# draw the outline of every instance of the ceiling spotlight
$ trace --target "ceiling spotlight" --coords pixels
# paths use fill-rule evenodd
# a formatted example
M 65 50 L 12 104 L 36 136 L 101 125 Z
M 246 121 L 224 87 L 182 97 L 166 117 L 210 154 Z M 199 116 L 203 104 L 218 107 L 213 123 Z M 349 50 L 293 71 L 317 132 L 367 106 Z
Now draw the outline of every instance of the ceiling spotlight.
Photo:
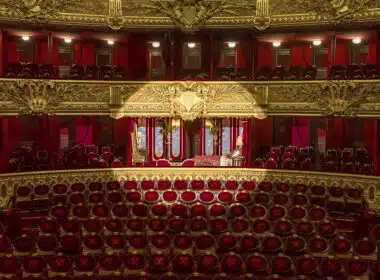
M 107 41 L 108 45 L 114 45 L 114 41 L 113 40 L 109 40 Z
M 314 46 L 320 46 L 322 43 L 322 41 L 320 40 L 314 40 L 313 43 Z
M 22 36 L 22 40 L 27 41 L 31 40 L 30 39 L 30 37 L 28 36 Z
M 191 42 L 190 42 L 186 45 L 190 48 L 195 48 L 196 44 L 197 43 Z
M 281 46 L 281 42 L 279 41 L 275 41 L 274 43 L 273 41 L 273 46 L 276 47 L 280 47 Z
M 72 39 L 70 38 L 64 38 L 64 42 L 68 44 L 72 42 Z
M 355 44 L 360 44 L 362 41 L 362 39 L 358 37 L 357 38 L 353 38 L 352 42 Z
M 235 48 L 237 44 L 236 42 L 228 42 L 228 47 L 231 48 Z
M 154 41 L 156 42 L 152 42 L 152 46 L 155 48 L 159 48 L 160 46 L 160 42 Z

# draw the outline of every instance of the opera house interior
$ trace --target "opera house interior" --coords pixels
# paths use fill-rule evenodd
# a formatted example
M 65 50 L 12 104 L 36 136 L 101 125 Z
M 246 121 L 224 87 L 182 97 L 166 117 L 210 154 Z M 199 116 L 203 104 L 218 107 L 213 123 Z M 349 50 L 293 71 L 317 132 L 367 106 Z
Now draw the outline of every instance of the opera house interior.
M 380 280 L 380 0 L 0 0 L 0 279 L 117 280 Z

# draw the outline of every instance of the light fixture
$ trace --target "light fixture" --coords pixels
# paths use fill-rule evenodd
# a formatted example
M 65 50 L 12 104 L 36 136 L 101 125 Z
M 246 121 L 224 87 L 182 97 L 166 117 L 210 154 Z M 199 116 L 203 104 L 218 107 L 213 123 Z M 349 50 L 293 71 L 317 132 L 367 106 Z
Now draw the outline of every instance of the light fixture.
M 159 48 L 160 46 L 160 42 L 156 41 L 154 41 L 153 43 L 152 41 L 152 46 L 155 48 Z
M 273 46 L 276 47 L 280 47 L 281 46 L 281 42 L 279 41 L 275 41 L 274 43 L 273 41 Z
M 68 44 L 72 42 L 72 39 L 70 38 L 64 38 L 64 42 Z
M 231 48 L 235 48 L 237 44 L 236 42 L 228 42 L 228 47 Z
M 195 48 L 196 44 L 197 43 L 192 42 L 188 42 L 190 43 L 187 43 L 187 46 L 190 48 Z
M 352 42 L 355 44 L 360 44 L 362 41 L 362 39 L 358 37 L 354 38 L 353 37 Z
M 320 46 L 322 43 L 322 41 L 320 40 L 314 40 L 313 43 L 314 46 Z
M 114 41 L 113 40 L 109 40 L 107 41 L 108 45 L 114 45 Z
M 22 36 L 22 40 L 25 41 L 29 41 L 30 39 L 30 37 L 28 36 Z

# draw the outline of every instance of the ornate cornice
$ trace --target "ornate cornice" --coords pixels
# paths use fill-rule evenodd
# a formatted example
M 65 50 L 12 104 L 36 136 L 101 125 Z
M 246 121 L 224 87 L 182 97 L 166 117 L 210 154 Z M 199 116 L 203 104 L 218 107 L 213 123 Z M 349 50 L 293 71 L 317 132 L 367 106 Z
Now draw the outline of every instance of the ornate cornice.
M 44 115 L 48 114 L 65 115 L 108 115 L 114 118 L 126 117 L 179 117 L 185 120 L 192 120 L 197 118 L 228 117 L 257 118 L 261 119 L 271 115 L 292 115 L 364 117 L 380 117 L 380 80 L 342 81 L 311 81 L 233 82 L 129 82 L 107 81 L 39 80 L 27 79 L 23 80 L 7 79 L 0 79 L 0 115 Z
M 296 184 L 319 185 L 327 187 L 358 188 L 364 190 L 364 196 L 370 208 L 380 214 L 380 181 L 379 177 L 348 174 L 330 173 L 303 171 L 275 170 L 257 169 L 223 168 L 223 172 L 217 168 L 184 168 L 133 168 L 70 170 L 4 174 L 0 174 L 0 187 L 6 190 L 1 192 L 3 195 L 0 199 L 0 206 L 4 207 L 12 196 L 14 191 L 17 186 L 46 184 L 53 185 L 59 183 L 72 184 L 76 182 L 82 182 L 86 183 L 98 181 L 103 182 L 118 180 L 155 180 L 166 179 L 173 180 L 177 179 L 194 180 L 223 180 L 254 181 L 258 182 L 267 181 L 274 183 L 283 182 L 290 184 Z
M 114 30 L 147 28 L 158 29 L 178 28 L 186 32 L 194 32 L 202 29 L 213 28 L 240 28 L 264 30 L 268 28 L 284 28 L 297 26 L 302 28 L 366 23 L 380 23 L 380 0 L 318 0 L 314 1 L 304 0 L 246 0 L 237 2 L 230 0 L 216 0 L 212 1 L 200 0 L 138 0 L 58 0 L 54 1 L 46 0 L 0 0 L 0 23 L 19 23 L 43 25 L 71 26 L 83 28 L 87 27 L 91 28 L 96 27 L 106 29 L 110 28 Z

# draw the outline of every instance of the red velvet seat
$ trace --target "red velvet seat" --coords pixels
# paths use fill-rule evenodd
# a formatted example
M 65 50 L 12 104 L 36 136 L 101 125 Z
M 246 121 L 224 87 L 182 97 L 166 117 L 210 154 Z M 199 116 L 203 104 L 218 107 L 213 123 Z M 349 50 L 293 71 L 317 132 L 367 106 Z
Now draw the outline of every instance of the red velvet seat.
M 308 247 L 310 251 L 313 255 L 319 256 L 323 256 L 327 253 L 328 249 L 328 244 L 327 240 L 319 236 L 315 236 L 309 240 L 309 244 Z
M 102 229 L 103 226 L 101 220 L 94 218 L 96 217 L 90 217 L 92 218 L 82 221 L 82 226 L 84 231 L 88 233 L 99 233 Z
M 72 213 L 71 213 L 73 217 L 80 220 L 87 219 L 89 216 L 90 211 L 89 211 L 88 207 L 82 204 L 81 204 L 74 206 L 72 209 Z
M 242 218 L 235 218 L 230 225 L 230 230 L 231 230 L 233 234 L 243 234 L 250 231 L 250 225 L 249 220 Z
M 283 236 L 287 236 L 291 234 L 292 234 L 293 230 L 293 225 L 290 221 L 283 219 L 282 219 L 276 223 L 274 227 L 274 231 L 276 235 Z
M 293 235 L 287 239 L 286 242 L 285 247 L 286 245 L 286 252 L 290 255 L 297 255 L 304 254 L 306 250 L 307 244 L 306 240 L 302 237 L 295 235 Z
M 61 231 L 64 233 L 71 233 L 75 234 L 79 232 L 81 228 L 81 226 L 79 222 L 75 219 L 71 217 L 67 220 L 65 220 L 61 221 L 60 225 L 61 227 Z
M 133 205 L 131 209 L 131 212 L 132 216 L 138 217 L 140 218 L 147 217 L 148 215 L 148 208 L 145 204 L 141 203 L 136 203 L 138 204 Z
M 191 250 L 192 248 L 193 241 L 192 238 L 185 233 L 183 232 L 181 232 L 181 233 L 174 236 L 173 241 L 173 249 L 179 251 L 184 251 Z
M 106 254 L 104 255 L 103 255 L 98 258 L 98 262 L 100 267 L 100 273 L 103 274 L 107 274 L 111 275 L 116 272 L 121 272 L 122 265 L 123 263 L 119 256 L 112 254 Z
M 215 273 L 217 271 L 219 263 L 219 261 L 216 255 L 210 253 L 206 253 L 198 256 L 197 261 L 197 267 L 199 272 L 209 274 Z
M 47 258 L 48 269 L 49 267 L 48 273 L 48 277 L 52 279 L 53 275 L 60 274 L 61 276 L 66 275 L 68 275 L 72 268 L 72 262 L 70 257 L 63 255 L 54 255 Z
M 207 207 L 204 205 L 200 203 L 195 203 L 197 204 L 192 205 L 190 209 L 190 216 L 193 217 L 207 217 L 208 215 L 207 211 Z
M 225 191 L 223 191 L 218 194 L 217 198 L 220 203 L 224 203 L 227 204 L 232 203 L 233 199 L 233 196 L 231 192 Z
M 334 236 L 336 234 L 337 228 L 336 224 L 328 220 L 327 220 L 320 222 L 318 225 L 318 231 L 320 235 L 327 238 L 330 237 Z
M 46 236 L 39 236 L 36 242 L 37 247 L 39 256 L 40 255 L 51 254 L 54 254 L 56 251 L 58 247 L 58 241 L 54 235 L 48 235 Z
M 233 253 L 229 253 L 229 254 L 224 255 L 221 260 L 221 264 L 223 272 L 224 272 L 227 274 L 231 274 L 236 275 L 241 273 L 243 268 L 243 261 L 239 255 Z
M 283 244 L 281 239 L 277 236 L 271 234 L 268 236 L 264 237 L 263 242 L 262 240 L 263 251 L 269 253 L 271 253 L 280 252 L 283 247 Z
M 140 191 L 128 191 L 125 196 L 127 202 L 132 203 L 136 203 L 141 201 L 142 199 L 142 195 Z
M 91 208 L 91 215 L 92 215 L 98 218 L 103 219 L 107 218 L 109 214 L 109 210 L 107 206 L 108 205 L 101 204 L 97 204 Z
M 150 215 L 153 216 L 162 217 L 166 217 L 168 213 L 169 210 L 167 205 L 164 204 L 159 202 L 160 203 L 155 203 L 155 204 L 151 206 L 150 211 L 151 211 Z
M 265 256 L 256 253 L 249 256 L 248 257 L 246 261 L 247 269 L 248 272 L 253 273 L 256 275 L 265 275 L 269 269 L 269 266 Z
M 113 67 L 109 65 L 102 65 L 100 69 L 99 78 L 102 80 L 113 80 L 115 75 Z M 122 73 L 119 69 L 118 74 L 118 79 L 121 80 L 125 77 L 123 76 L 122 78 Z
M 18 237 L 13 241 L 13 245 L 14 253 L 18 255 L 28 255 L 35 251 L 35 241 L 33 237 L 25 234 L 21 235 L 23 236 Z
M 112 252 L 116 253 L 118 252 L 122 253 L 123 252 L 126 245 L 126 240 L 124 236 L 120 234 L 113 234 L 105 236 L 104 241 L 105 246 L 106 248 L 106 252 Z
M 98 234 L 94 233 L 91 234 L 83 236 L 82 241 L 83 252 L 86 253 L 93 253 L 91 254 L 99 253 L 102 251 L 103 247 L 104 246 L 102 237 Z
M 255 233 L 258 234 L 263 234 L 268 232 L 269 230 L 270 232 L 270 224 L 268 220 L 260 218 L 260 219 L 255 220 L 252 224 L 252 228 Z
M 113 191 L 108 192 L 107 199 L 108 202 L 112 204 L 116 204 L 122 202 L 124 200 L 124 196 L 122 192 L 117 190 Z
M 260 204 L 255 204 L 257 205 L 252 206 L 250 210 L 250 217 L 255 219 L 257 218 L 261 218 L 266 217 L 267 213 L 267 211 L 266 207 Z
M 145 229 L 145 221 L 138 218 L 133 218 L 128 220 L 127 219 L 126 225 L 128 230 L 134 232 L 143 232 Z
M 165 219 L 157 218 L 150 218 L 148 222 L 148 228 L 150 231 L 157 232 L 161 232 L 165 230 L 166 228 L 166 221 Z
M 220 234 L 226 232 L 228 229 L 228 221 L 225 219 L 219 218 L 209 219 L 209 231 L 213 234 Z
M 4 254 L 9 253 L 12 251 L 12 246 L 11 242 L 9 238 L 3 235 L 0 235 L 0 254 Z
M 107 219 L 104 223 L 104 229 L 109 232 L 114 233 L 118 232 L 122 232 L 124 228 L 123 222 L 119 219 Z
M 180 232 L 186 231 L 187 227 L 187 221 L 184 219 L 179 217 L 175 217 L 171 219 L 170 219 L 168 223 L 168 230 L 170 231 L 179 233 Z
M 203 203 L 211 203 L 215 200 L 215 196 L 213 192 L 209 191 L 202 191 L 199 195 L 199 200 Z
M 159 233 L 152 235 L 150 238 L 150 242 L 151 250 L 162 251 L 168 250 L 171 244 L 171 241 L 170 236 L 165 233 Z
M 103 203 L 105 199 L 103 192 L 97 191 L 93 191 L 95 192 L 91 192 L 88 196 L 88 200 L 89 204 L 94 204 Z
M 80 242 L 80 237 L 70 233 L 66 235 L 61 235 L 59 240 L 60 250 L 61 252 L 65 253 L 69 253 L 73 254 L 74 253 L 78 253 L 79 251 L 81 240 Z
M 187 254 L 180 254 L 175 256 L 174 257 L 172 263 L 173 267 L 173 271 L 176 273 L 192 273 L 194 270 L 194 259 L 191 255 Z
M 258 250 L 259 248 L 260 242 L 258 238 L 252 234 L 248 234 L 241 237 L 240 242 L 240 247 L 243 253 L 244 252 L 254 252 Z
M 89 255 L 80 255 L 74 257 L 74 275 L 84 275 L 82 274 L 92 275 L 94 272 L 97 265 L 97 262 L 95 256 Z
M 41 219 L 39 220 L 38 225 L 41 232 L 41 233 L 46 234 L 51 234 L 56 233 L 58 229 L 58 225 L 56 221 L 56 220 L 53 219 L 48 217 L 47 218 Z
M 137 251 L 145 250 L 146 247 L 148 243 L 147 236 L 142 234 L 133 234 L 128 237 L 129 246 L 134 250 Z
M 18 275 L 21 270 L 21 266 L 20 262 L 16 256 L 1 256 L 0 259 L 0 277 L 5 277 L 5 279 L 8 279 L 17 275 Z
M 73 80 L 78 80 L 83 78 L 84 72 L 84 68 L 83 66 L 74 64 L 73 66 L 72 64 L 69 74 L 69 78 Z
M 22 277 L 24 278 L 38 274 L 44 274 L 46 267 L 46 263 L 42 257 L 40 256 L 28 256 L 24 258 L 23 263 Z
M 167 272 L 169 269 L 170 261 L 169 256 L 161 253 L 154 253 L 150 255 L 149 260 L 149 270 L 155 273 L 160 273 Z
M 182 202 L 187 203 L 194 203 L 197 199 L 197 194 L 193 191 L 185 191 L 181 193 L 180 197 Z
M 293 263 L 291 258 L 287 256 L 283 255 L 277 255 L 279 256 L 275 256 L 272 260 L 272 266 L 271 264 L 272 269 L 272 273 L 278 274 L 281 275 L 290 275 L 293 267 Z
M 335 277 L 343 275 L 343 266 L 340 260 L 334 259 L 323 259 L 320 264 L 321 272 L 322 272 L 324 276 L 331 277 Z
M 138 183 L 134 180 L 127 180 L 129 181 L 125 181 L 123 185 L 123 188 L 126 190 L 134 190 L 138 189 Z

